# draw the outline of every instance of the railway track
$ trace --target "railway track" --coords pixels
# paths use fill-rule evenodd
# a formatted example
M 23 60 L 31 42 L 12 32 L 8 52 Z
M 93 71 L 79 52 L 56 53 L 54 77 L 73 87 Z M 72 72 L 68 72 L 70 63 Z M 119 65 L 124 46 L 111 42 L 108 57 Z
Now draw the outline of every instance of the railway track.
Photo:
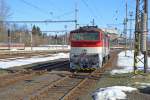
M 110 60 L 102 68 L 91 73 L 87 73 L 83 75 L 84 74 L 79 73 L 73 74 L 65 77 L 41 89 L 40 90 L 29 95 L 24 97 L 23 100 L 78 100 L 78 97 L 84 93 L 86 93 L 92 85 L 96 83 L 100 78 L 106 70 L 110 69 L 112 66 L 112 64 L 113 60 L 117 60 L 115 59 L 117 56 L 117 52 L 113 53 L 112 54 Z
M 50 51 L 10 51 L 4 52 L 6 51 L 0 51 L 0 59 L 5 59 L 10 58 L 14 57 L 12 58 L 17 57 L 15 58 L 20 57 L 29 58 L 33 56 L 40 56 L 38 55 L 43 56 L 47 56 L 45 55 L 50 54 L 63 53 L 61 52 L 66 53 L 70 52 L 68 51 L 70 50 L 52 50 Z
M 57 80 L 57 81 L 42 89 L 35 93 L 31 94 L 28 96 L 23 98 L 23 100 L 47 100 L 45 99 L 50 100 L 60 100 L 62 96 L 63 97 L 70 89 L 72 89 L 78 85 L 82 80 L 83 79 L 79 79 L 68 76 L 67 76 L 59 80 Z
M 91 84 L 91 83 L 95 82 L 94 83 L 98 80 L 99 80 L 99 76 L 104 73 L 102 72 L 105 70 L 101 69 L 96 71 L 91 74 L 92 73 L 87 73 L 84 75 L 77 74 L 73 74 L 69 76 L 67 76 L 53 83 L 48 86 L 47 86 L 44 88 L 43 88 L 35 93 L 29 95 L 23 98 L 23 100 L 75 100 L 79 99 L 77 97 L 81 94 L 81 90 L 82 91 L 88 90 Z
M 39 64 L 31 67 L 25 68 L 28 70 L 45 70 L 50 71 L 50 70 L 59 68 L 63 66 L 68 66 L 69 64 L 69 63 L 68 59 L 62 59 L 62 60 L 55 62 L 50 62 L 52 63 L 48 62 L 43 64 Z
M 49 77 L 53 77 L 53 74 L 50 74 L 46 72 L 49 70 L 56 69 L 62 67 L 62 68 L 68 65 L 70 63 L 67 61 L 62 61 L 50 63 L 45 63 L 45 65 L 41 64 L 40 64 L 37 66 L 31 67 L 26 70 L 28 71 L 23 73 L 27 76 L 23 77 L 23 75 L 18 73 L 15 77 L 11 76 L 8 79 L 6 78 L 7 81 L 4 86 L 2 90 L 0 88 L 0 99 L 3 98 L 6 100 L 10 100 L 11 97 L 12 99 L 11 100 L 77 100 L 79 97 L 81 95 L 88 92 L 89 88 L 93 85 L 98 81 L 105 71 L 112 67 L 112 64 L 116 57 L 117 53 L 117 52 L 113 53 L 112 54 L 110 60 L 102 68 L 91 73 L 77 73 L 67 74 L 60 78 L 50 81 L 48 81 L 52 79 Z M 36 76 L 36 80 L 39 77 L 43 77 L 44 80 L 40 80 L 36 81 L 32 78 Z M 0 80 L 1 82 L 3 78 L 0 78 Z M 8 87 L 10 84 L 11 88 Z M 21 83 L 19 82 L 23 81 L 23 83 Z M 27 82 L 25 81 L 22 80 L 27 80 Z M 13 90 L 15 90 L 15 94 L 14 92 Z M 4 88 L 4 87 L 6 87 L 8 88 Z M 8 94 L 9 96 L 9 97 L 7 96 Z
M 11 85 L 15 83 L 23 80 L 30 79 L 32 77 L 41 75 L 47 72 L 48 71 L 52 70 L 53 69 L 59 69 L 63 68 L 63 67 L 68 65 L 69 64 L 68 60 L 64 59 L 62 60 L 61 60 L 57 62 L 49 62 L 40 64 L 30 67 L 29 67 L 25 69 L 13 70 L 9 70 L 8 68 L 8 71 L 13 72 L 9 74 L 4 76 L 0 76 L 0 82 L 1 80 L 0 84 L 0 88 L 3 87 L 7 87 L 5 86 Z

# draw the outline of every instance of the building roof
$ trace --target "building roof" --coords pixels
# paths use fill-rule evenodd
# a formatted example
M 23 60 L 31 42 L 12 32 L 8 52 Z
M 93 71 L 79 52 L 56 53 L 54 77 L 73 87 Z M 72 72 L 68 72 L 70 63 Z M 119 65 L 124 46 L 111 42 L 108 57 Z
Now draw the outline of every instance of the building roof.
M 102 30 L 109 33 L 110 34 L 120 34 L 119 30 L 118 30 L 114 28 L 103 28 Z

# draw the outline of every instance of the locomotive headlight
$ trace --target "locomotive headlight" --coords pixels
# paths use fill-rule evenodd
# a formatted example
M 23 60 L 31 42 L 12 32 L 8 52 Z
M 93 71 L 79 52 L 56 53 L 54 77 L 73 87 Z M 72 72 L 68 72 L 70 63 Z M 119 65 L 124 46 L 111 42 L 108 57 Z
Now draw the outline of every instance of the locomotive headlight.
M 70 62 L 77 62 L 78 58 L 77 59 L 77 55 L 73 54 L 70 54 Z
M 72 62 L 74 57 L 74 54 L 70 54 L 70 62 Z
M 90 58 L 89 56 L 90 60 L 90 61 L 92 65 L 96 65 L 99 64 L 99 55 L 98 54 L 94 54 L 96 55 L 92 55 Z

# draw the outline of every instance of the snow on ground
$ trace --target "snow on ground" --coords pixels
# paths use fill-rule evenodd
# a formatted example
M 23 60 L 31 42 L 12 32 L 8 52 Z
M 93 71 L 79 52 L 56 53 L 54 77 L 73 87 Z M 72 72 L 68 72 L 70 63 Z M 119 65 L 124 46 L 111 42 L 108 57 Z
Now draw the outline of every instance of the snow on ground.
M 54 54 L 48 57 L 38 57 L 38 56 L 30 58 L 18 59 L 10 61 L 1 60 L 0 63 L 0 68 L 6 69 L 12 67 L 20 66 L 34 63 L 46 61 L 59 59 L 62 58 L 69 58 L 69 53 L 57 53 L 59 54 Z
M 0 48 L 0 52 L 9 51 L 44 51 L 55 50 L 70 50 L 70 45 L 40 45 L 42 46 L 34 47 L 19 47 L 21 48 L 11 47 L 10 50 L 9 49 L 9 47 L 4 48 Z M 8 50 L 7 51 L 7 49 L 8 49 Z
M 150 87 L 150 83 L 147 83 L 135 82 L 136 85 L 140 85 L 141 88 L 145 88 Z
M 26 57 L 16 57 L 12 58 L 0 59 L 0 61 L 8 61 L 18 59 L 24 59 Z
M 147 86 L 150 86 L 150 83 L 145 83 L 135 82 L 135 84 Z
M 47 50 L 69 50 L 70 48 L 70 46 L 68 45 L 47 45 L 43 46 L 37 47 L 32 47 L 33 52 L 34 51 Z M 31 51 L 31 47 L 25 47 L 25 51 Z
M 112 70 L 111 73 L 112 74 L 117 74 L 126 73 L 133 72 L 134 58 L 134 51 L 131 51 L 127 50 L 126 52 L 127 56 L 125 56 L 125 51 L 123 51 L 118 54 L 118 58 L 117 65 L 119 68 L 119 69 Z M 137 65 L 139 70 L 143 70 L 144 68 L 142 61 L 141 63 L 140 61 Z M 148 66 L 150 66 L 150 57 L 148 57 Z M 143 58 L 143 57 L 142 53 L 139 57 L 139 58 Z M 150 70 L 150 67 L 147 69 Z
M 111 87 L 101 88 L 96 90 L 92 95 L 93 100 L 115 100 L 122 99 L 126 99 L 126 95 L 125 92 L 130 92 L 138 90 L 135 88 L 123 86 L 113 86 Z

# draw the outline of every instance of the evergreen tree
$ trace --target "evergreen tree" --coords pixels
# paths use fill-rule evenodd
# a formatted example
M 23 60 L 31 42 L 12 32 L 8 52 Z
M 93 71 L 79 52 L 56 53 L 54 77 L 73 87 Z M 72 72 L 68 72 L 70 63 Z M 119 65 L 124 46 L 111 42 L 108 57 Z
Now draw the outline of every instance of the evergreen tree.
M 32 29 L 32 34 L 35 35 L 37 34 L 37 30 L 35 24 Z
M 37 26 L 36 30 L 38 35 L 38 36 L 42 36 L 42 33 L 39 27 Z

